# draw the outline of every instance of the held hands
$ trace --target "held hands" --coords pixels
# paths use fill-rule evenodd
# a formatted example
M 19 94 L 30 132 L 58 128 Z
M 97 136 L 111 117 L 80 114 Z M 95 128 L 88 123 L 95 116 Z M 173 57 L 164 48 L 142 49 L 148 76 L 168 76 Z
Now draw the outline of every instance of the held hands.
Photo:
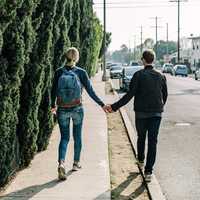
M 102 107 L 105 113 L 113 113 L 114 111 L 112 109 L 111 105 L 107 104 L 108 105 L 105 105 Z M 51 110 L 52 114 L 56 115 L 57 110 L 56 106 L 55 108 L 51 108 Z
M 56 108 L 51 108 L 51 110 L 52 114 L 56 115 L 57 108 L 55 107 Z
M 110 113 L 114 112 L 112 109 L 111 105 L 108 104 L 103 106 L 103 111 L 104 109 L 105 113 Z

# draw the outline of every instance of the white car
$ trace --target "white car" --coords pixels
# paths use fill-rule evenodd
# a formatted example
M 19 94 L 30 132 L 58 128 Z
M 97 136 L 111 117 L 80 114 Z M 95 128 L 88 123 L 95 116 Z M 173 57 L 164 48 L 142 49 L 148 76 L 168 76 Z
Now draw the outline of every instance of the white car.
M 165 63 L 162 68 L 162 73 L 171 73 L 169 74 L 174 75 L 174 71 L 173 64 L 169 63 Z

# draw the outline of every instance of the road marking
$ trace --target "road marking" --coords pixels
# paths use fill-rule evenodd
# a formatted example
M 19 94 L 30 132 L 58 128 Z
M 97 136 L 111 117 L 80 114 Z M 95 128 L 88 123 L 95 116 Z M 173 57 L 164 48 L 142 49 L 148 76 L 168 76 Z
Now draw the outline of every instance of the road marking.
M 192 124 L 183 122 L 179 122 L 174 125 L 179 126 L 192 126 L 190 125 Z

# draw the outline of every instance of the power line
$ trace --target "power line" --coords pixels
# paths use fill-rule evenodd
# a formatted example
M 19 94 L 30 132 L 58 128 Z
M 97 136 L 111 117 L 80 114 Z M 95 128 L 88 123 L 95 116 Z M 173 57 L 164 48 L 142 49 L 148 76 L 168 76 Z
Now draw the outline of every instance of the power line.
M 107 6 L 108 9 L 123 9 L 138 8 L 153 8 L 158 7 L 156 8 L 165 7 L 176 7 L 173 5 L 157 5 L 153 6 L 151 5 L 148 5 L 144 6 Z M 93 8 L 98 9 L 103 9 L 103 7 L 101 6 L 96 6 Z
M 117 4 L 115 5 L 126 4 L 150 4 L 157 3 L 155 4 L 160 3 L 162 4 L 162 3 L 166 4 L 168 2 L 150 2 L 152 3 L 144 2 L 107 2 L 106 5 L 112 4 L 110 5 Z M 94 4 L 99 5 L 103 5 L 103 3 L 99 2 L 95 2 L 97 3 L 93 2 Z
M 109 1 L 111 2 L 106 2 L 106 4 L 111 4 L 109 3 L 114 4 L 119 4 L 128 3 L 133 4 L 131 3 L 138 4 L 146 4 L 149 2 L 147 1 L 123 1 L 125 2 L 117 1 Z M 151 3 L 168 3 L 168 0 L 164 1 L 166 2 L 162 1 L 151 1 Z M 100 2 L 96 1 L 97 2 L 93 1 L 94 4 L 103 4 L 103 3 L 101 0 Z

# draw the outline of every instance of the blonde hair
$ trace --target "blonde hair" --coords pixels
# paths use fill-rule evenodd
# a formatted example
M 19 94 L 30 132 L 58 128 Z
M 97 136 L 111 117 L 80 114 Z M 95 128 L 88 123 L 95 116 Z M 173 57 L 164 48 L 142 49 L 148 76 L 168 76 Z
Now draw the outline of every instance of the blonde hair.
M 74 47 L 69 47 L 64 56 L 66 60 L 66 64 L 70 66 L 73 66 L 78 62 L 79 58 L 79 53 L 78 49 Z

